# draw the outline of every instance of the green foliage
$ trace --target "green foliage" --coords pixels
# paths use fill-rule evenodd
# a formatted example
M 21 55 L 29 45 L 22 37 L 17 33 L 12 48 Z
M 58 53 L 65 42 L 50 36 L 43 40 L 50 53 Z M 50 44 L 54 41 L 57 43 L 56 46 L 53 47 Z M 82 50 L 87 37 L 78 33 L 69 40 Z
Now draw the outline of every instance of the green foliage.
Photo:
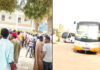
M 4 10 L 8 12 L 13 12 L 17 5 L 17 1 L 15 0 L 0 0 L 0 11 L 3 10 Z
M 52 0 L 28 0 L 28 1 L 23 10 L 27 18 L 28 17 L 30 19 L 34 19 L 34 20 L 39 22 L 40 21 L 50 12 L 50 8 L 52 7 Z

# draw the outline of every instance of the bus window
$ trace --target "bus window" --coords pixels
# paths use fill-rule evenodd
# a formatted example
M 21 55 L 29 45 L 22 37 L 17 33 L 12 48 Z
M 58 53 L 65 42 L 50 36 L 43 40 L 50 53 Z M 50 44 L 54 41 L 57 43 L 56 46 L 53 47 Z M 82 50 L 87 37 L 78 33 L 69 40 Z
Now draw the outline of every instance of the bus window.
M 79 29 L 77 29 L 77 33 L 75 39 L 80 41 L 89 42 L 97 42 L 98 40 L 98 30 L 99 26 L 96 24 L 87 24 L 89 25 L 85 24 L 80 24 L 79 27 Z

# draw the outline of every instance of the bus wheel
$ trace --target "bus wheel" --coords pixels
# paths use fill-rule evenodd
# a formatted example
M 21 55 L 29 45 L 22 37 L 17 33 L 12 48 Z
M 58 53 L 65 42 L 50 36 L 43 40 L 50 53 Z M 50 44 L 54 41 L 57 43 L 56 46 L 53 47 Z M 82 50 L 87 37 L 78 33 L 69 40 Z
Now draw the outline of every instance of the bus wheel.
M 93 52 L 93 54 L 97 54 L 97 52 Z

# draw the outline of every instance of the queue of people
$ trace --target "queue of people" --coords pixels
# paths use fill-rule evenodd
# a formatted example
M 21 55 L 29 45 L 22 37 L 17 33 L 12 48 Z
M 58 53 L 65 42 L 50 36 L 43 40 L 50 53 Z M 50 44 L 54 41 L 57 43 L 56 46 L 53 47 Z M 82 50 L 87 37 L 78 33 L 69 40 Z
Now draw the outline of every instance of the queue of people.
M 16 70 L 17 69 L 17 65 L 20 52 L 21 46 L 21 42 L 20 38 L 15 30 L 13 31 L 9 31 L 8 29 L 4 28 L 2 30 L 1 28 L 0 42 L 0 70 Z
M 21 32 L 16 32 L 16 30 L 14 30 L 12 31 L 5 28 L 3 28 L 2 30 L 1 28 L 0 43 L 0 70 L 17 70 L 17 65 L 20 52 L 21 48 L 25 47 L 27 49 L 25 57 L 27 57 L 27 56 L 29 52 L 29 57 L 32 58 L 32 56 L 35 60 L 34 63 L 33 70 L 52 70 L 52 47 L 51 36 L 45 35 L 44 34 L 40 36 L 39 36 L 36 34 L 34 34 L 26 32 L 25 33 Z

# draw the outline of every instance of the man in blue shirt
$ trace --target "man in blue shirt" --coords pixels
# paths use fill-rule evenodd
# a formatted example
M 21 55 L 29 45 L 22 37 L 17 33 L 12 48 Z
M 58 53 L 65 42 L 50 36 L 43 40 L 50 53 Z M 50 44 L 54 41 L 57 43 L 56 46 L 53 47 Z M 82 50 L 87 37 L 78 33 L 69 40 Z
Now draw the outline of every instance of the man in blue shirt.
M 14 55 L 14 46 L 7 38 L 9 34 L 9 31 L 5 28 L 4 28 L 1 30 L 1 34 L 3 38 L 1 39 L 0 40 L 0 70 L 11 70 L 11 68 L 12 66 L 12 70 L 14 70 L 13 66 L 14 62 L 14 57 L 13 59 Z
M 37 36 L 35 35 L 33 35 L 33 40 L 37 41 Z
M 37 38 L 37 36 L 35 35 L 33 35 L 33 50 L 34 52 L 33 53 L 35 57 L 35 49 Z

